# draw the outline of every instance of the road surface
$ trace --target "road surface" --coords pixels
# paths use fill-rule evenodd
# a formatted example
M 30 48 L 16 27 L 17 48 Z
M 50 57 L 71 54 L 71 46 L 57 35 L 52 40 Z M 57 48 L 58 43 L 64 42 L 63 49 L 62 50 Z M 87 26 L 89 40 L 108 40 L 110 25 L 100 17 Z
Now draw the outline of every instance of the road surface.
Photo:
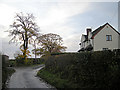
M 33 67 L 25 67 L 15 68 L 16 72 L 11 76 L 10 80 L 8 80 L 8 88 L 55 88 L 50 85 L 44 82 L 43 80 L 36 76 L 36 75 L 38 71 L 39 70 L 45 66 L 43 65 L 39 65 L 41 66 Z

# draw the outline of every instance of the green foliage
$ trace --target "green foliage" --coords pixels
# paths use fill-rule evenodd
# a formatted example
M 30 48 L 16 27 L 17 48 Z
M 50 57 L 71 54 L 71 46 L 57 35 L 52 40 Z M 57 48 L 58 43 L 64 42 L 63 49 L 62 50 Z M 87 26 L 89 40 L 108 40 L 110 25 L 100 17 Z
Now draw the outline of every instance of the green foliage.
M 10 75 L 11 77 L 12 73 L 16 72 L 15 71 L 15 70 L 11 68 L 7 68 L 7 65 L 5 61 L 5 59 L 2 55 L 2 90 L 4 90 L 6 87 L 6 82 Z
M 37 77 L 38 76 L 45 80 L 50 84 L 54 86 L 58 89 L 67 87 L 68 88 L 72 88 L 76 86 L 74 84 L 69 82 L 69 81 L 65 79 L 61 79 L 59 76 L 49 72 L 47 70 L 43 69 L 41 70 L 37 73 Z
M 23 55 L 19 55 L 15 57 L 16 63 L 16 65 L 23 65 L 25 63 L 24 60 L 25 62 L 24 57 Z
M 9 66 L 12 67 L 16 66 L 16 62 L 13 58 L 13 60 L 9 60 Z
M 25 61 L 22 57 L 18 57 L 14 60 L 16 61 L 10 61 L 10 65 L 13 65 L 13 67 L 15 63 L 16 66 L 26 66 L 38 64 L 42 64 L 46 61 L 42 58 L 35 58 L 37 59 L 33 58 L 27 58 L 27 60 Z M 26 64 L 24 63 L 26 62 Z
M 15 72 L 15 70 L 11 68 L 5 68 L 7 69 L 3 69 L 2 72 L 2 89 L 4 90 L 5 87 L 6 89 L 6 82 L 9 77 Z M 4 70 L 4 71 L 3 72 L 3 70 Z
M 44 59 L 40 58 L 35 58 L 37 59 L 33 58 L 28 58 L 28 61 L 31 61 L 31 65 L 34 64 L 43 64 L 44 63 Z
M 65 51 L 66 49 L 66 47 L 62 45 L 63 43 L 62 44 L 63 41 L 61 37 L 59 37 L 61 36 L 56 34 L 51 33 L 45 34 L 44 34 L 39 37 L 38 36 L 38 41 L 41 47 L 40 46 L 40 50 L 39 48 L 35 50 L 39 52 L 37 53 L 43 55 L 48 55 L 52 53 L 56 53 L 60 52 L 58 53 Z
M 29 65 L 33 64 L 33 59 L 29 59 L 26 57 L 30 56 L 29 53 L 30 53 L 29 50 L 27 50 L 25 55 L 27 56 L 25 56 L 21 54 L 17 54 L 16 58 L 15 56 L 15 61 L 17 66 L 24 65 Z M 23 51 L 24 51 L 24 50 L 23 49 Z M 25 57 L 27 58 L 24 58 Z
M 21 12 L 22 13 L 17 13 L 15 17 L 14 16 L 14 21 L 12 25 L 10 25 L 10 30 L 6 31 L 9 32 L 9 36 L 12 36 L 12 40 L 11 38 L 10 42 L 15 42 L 13 43 L 19 42 L 20 44 L 20 48 L 23 54 L 22 55 L 23 59 L 24 57 L 25 63 L 26 64 L 28 64 L 27 56 L 29 56 L 29 52 L 30 54 L 28 47 L 28 45 L 32 43 L 33 42 L 33 38 L 38 36 L 39 28 L 34 20 L 35 20 L 35 16 L 34 18 L 33 14 L 24 14 Z
M 45 70 L 59 76 L 62 79 L 66 79 L 73 83 L 77 85 L 77 88 L 115 88 L 119 87 L 120 81 L 120 54 L 119 50 L 117 51 L 105 51 L 89 52 L 73 53 L 57 55 L 50 56 L 46 61 L 45 66 L 46 64 Z

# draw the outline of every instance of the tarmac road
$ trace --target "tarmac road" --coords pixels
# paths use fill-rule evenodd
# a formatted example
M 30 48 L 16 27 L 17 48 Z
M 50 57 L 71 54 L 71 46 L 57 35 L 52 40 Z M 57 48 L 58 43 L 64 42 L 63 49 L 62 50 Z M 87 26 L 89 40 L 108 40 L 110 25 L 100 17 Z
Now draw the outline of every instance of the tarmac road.
M 38 65 L 40 66 L 32 67 L 25 67 L 15 68 L 16 72 L 13 74 L 8 82 L 8 88 L 55 88 L 50 85 L 44 82 L 43 80 L 36 76 L 38 70 L 39 70 L 45 66 L 43 65 Z

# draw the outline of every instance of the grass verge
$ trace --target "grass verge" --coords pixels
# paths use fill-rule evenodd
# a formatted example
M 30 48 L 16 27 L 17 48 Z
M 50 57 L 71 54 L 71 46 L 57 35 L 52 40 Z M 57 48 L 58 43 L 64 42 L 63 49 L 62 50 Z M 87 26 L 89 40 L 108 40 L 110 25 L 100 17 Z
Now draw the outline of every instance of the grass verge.
M 9 77 L 16 71 L 12 68 L 7 68 L 3 70 L 2 71 L 2 90 L 4 90 L 6 87 L 6 82 L 8 78 L 9 80 Z
M 37 76 L 38 76 L 44 80 L 48 83 L 57 88 L 57 89 L 66 88 L 74 88 L 76 85 L 68 80 L 66 79 L 62 79 L 58 76 L 60 75 L 54 74 L 46 70 L 45 69 L 45 68 L 41 69 L 37 74 Z

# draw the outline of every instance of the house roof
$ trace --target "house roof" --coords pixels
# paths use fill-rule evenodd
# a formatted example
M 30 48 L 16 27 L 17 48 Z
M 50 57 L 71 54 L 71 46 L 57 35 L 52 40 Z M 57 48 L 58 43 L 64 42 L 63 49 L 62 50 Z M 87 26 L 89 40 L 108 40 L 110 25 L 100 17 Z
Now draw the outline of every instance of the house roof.
M 86 35 L 84 35 L 86 41 L 88 38 L 88 36 Z
M 87 41 L 88 40 L 88 36 L 86 35 L 82 35 L 86 38 L 85 39 L 83 42 Z
M 108 25 L 116 32 L 120 35 L 120 33 L 113 28 L 109 23 L 108 23 L 104 24 L 104 25 L 99 27 L 95 30 L 92 32 L 92 38 L 91 36 L 92 40 L 97 34 L 98 33 L 107 25 Z

